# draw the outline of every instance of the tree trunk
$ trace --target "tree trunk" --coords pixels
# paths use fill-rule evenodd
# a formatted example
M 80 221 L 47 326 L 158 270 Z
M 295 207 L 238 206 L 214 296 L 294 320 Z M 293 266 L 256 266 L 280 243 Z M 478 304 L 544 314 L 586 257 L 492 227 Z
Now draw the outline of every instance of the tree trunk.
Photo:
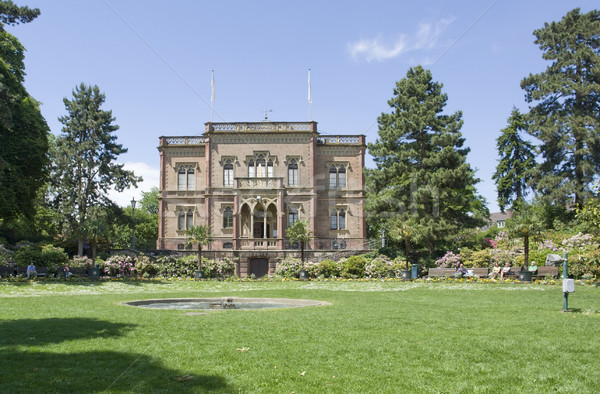
M 78 242 L 78 257 L 82 257 L 83 255 L 83 246 L 84 241 L 81 239 L 79 239 Z
M 524 265 L 526 271 L 528 269 L 529 253 L 529 235 L 525 235 L 524 238 Z
M 92 265 L 95 266 L 95 263 L 97 251 L 97 242 L 94 238 L 91 242 L 91 253 Z
M 202 249 L 200 244 L 198 244 L 198 270 L 201 274 L 202 262 Z
M 301 250 L 301 257 L 302 269 L 304 269 L 304 242 L 302 241 L 300 242 Z

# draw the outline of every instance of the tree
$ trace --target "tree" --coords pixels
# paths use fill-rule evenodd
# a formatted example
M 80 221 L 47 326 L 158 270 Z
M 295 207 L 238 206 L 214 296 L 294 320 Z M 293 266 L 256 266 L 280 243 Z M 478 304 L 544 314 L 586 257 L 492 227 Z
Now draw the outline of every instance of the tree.
M 186 232 L 186 236 L 188 237 L 188 244 L 192 245 L 196 244 L 198 249 L 198 272 L 201 277 L 202 259 L 202 247 L 209 244 L 212 240 L 211 232 L 210 231 L 210 227 L 205 225 L 191 226 Z
M 517 108 L 514 107 L 508 120 L 508 126 L 501 130 L 501 134 L 497 140 L 498 155 L 500 159 L 493 177 L 497 186 L 498 202 L 501 211 L 504 212 L 507 206 L 514 208 L 515 205 L 522 201 L 527 194 L 528 182 L 532 180 L 531 171 L 535 165 L 535 160 L 534 147 L 532 143 L 521 138 L 520 131 L 526 131 L 527 127 L 523 116 Z
M 39 189 L 43 186 L 47 176 L 48 126 L 39 109 L 39 103 L 29 95 L 23 85 L 25 73 L 24 68 L 24 49 L 18 39 L 4 30 L 4 24 L 28 23 L 39 15 L 39 10 L 16 6 L 10 1 L 0 1 L 0 171 L 0 220 L 12 220 L 21 215 L 31 219 L 35 212 L 34 205 Z
M 158 215 L 159 211 L 159 191 L 158 187 L 152 187 L 151 191 L 147 192 L 142 192 L 142 198 L 140 202 L 141 209 L 149 213 Z M 158 221 L 158 216 L 157 219 Z
M 507 229 L 509 234 L 523 239 L 524 255 L 524 267 L 527 271 L 529 259 L 529 245 L 530 237 L 537 235 L 543 230 L 543 219 L 540 211 L 541 205 L 533 205 L 523 202 L 516 206 L 513 217 L 507 220 Z
M 90 206 L 109 206 L 113 204 L 108 197 L 108 192 L 112 186 L 118 192 L 135 185 L 142 180 L 131 171 L 125 170 L 123 165 L 115 162 L 119 155 L 128 151 L 116 142 L 118 126 L 113 124 L 112 112 L 100 109 L 106 98 L 97 86 L 87 86 L 82 82 L 73 92 L 73 100 L 63 99 L 68 114 L 58 119 L 63 124 L 62 133 L 57 139 L 57 147 L 53 163 L 52 184 L 53 202 L 63 218 L 63 227 L 78 239 L 78 254 L 83 255 L 83 241 L 86 237 L 86 222 L 89 218 Z
M 576 206 L 576 216 L 577 220 L 581 223 L 590 231 L 596 235 L 600 234 L 600 200 L 597 196 L 588 200 L 584 206 Z M 596 184 L 596 191 L 600 190 L 600 182 Z
M 308 221 L 296 220 L 293 225 L 287 228 L 286 233 L 288 239 L 291 244 L 298 242 L 301 250 L 301 261 L 304 269 L 304 253 L 305 245 L 310 241 L 311 237 L 311 233 L 308 227 L 309 226 Z
M 581 15 L 579 9 L 573 9 L 559 22 L 546 23 L 543 28 L 533 31 L 536 38 L 535 42 L 543 52 L 542 57 L 552 63 L 540 74 L 531 74 L 522 80 L 521 87 L 525 90 L 527 102 L 534 104 L 530 109 L 528 132 L 539 140 L 539 150 L 544 160 L 536 167 L 534 183 L 538 191 L 548 200 L 564 205 L 574 197 L 577 204 L 582 205 L 588 197 L 591 184 L 600 169 L 600 83 L 600 11 L 596 10 Z
M 379 137 L 375 143 L 369 144 L 369 149 L 378 168 L 368 171 L 370 189 L 366 203 L 372 227 L 380 227 L 383 221 L 388 229 L 397 226 L 397 221 L 413 221 L 415 234 L 414 241 L 425 246 L 430 254 L 434 254 L 438 242 L 446 239 L 462 227 L 474 227 L 483 222 L 478 216 L 484 216 L 487 212 L 483 198 L 476 193 L 475 184 L 479 182 L 466 159 L 469 148 L 464 146 L 464 139 L 459 131 L 463 124 L 461 111 L 448 115 L 442 114 L 447 101 L 447 95 L 442 92 L 442 84 L 433 81 L 431 72 L 419 66 L 409 70 L 405 78 L 395 84 L 394 96 L 388 103 L 392 109 L 392 113 L 382 113 L 378 119 L 379 127 Z

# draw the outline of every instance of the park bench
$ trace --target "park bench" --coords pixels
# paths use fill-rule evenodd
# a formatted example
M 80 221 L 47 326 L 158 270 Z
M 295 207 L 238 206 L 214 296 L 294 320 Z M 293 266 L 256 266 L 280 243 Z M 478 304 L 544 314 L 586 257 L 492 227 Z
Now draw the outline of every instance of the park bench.
M 558 267 L 554 266 L 538 266 L 537 273 L 532 275 L 532 279 L 542 279 L 550 276 L 557 279 L 559 272 Z M 516 267 L 511 267 L 511 273 L 507 275 L 504 275 L 504 278 L 514 279 L 518 278 L 519 273 L 522 268 L 518 266 L 514 266 Z
M 48 271 L 47 267 L 36 267 L 37 278 L 38 277 L 44 277 L 48 275 Z M 16 272 L 17 270 L 17 275 L 21 275 L 26 276 L 27 267 L 17 267 Z
M 430 268 L 428 272 L 428 277 L 454 277 L 455 273 L 456 273 L 456 269 L 452 268 Z M 468 271 L 473 271 L 473 275 L 482 278 L 487 277 L 490 269 L 483 267 L 484 268 L 478 267 L 476 268 L 467 268 Z

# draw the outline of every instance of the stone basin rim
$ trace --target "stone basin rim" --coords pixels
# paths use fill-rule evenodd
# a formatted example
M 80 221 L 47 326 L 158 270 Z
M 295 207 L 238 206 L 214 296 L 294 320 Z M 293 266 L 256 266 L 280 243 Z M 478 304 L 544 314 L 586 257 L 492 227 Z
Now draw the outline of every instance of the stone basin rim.
M 232 300 L 232 303 L 240 302 L 272 304 L 282 304 L 289 305 L 288 308 L 315 306 L 328 306 L 333 304 L 327 301 L 302 299 L 251 297 L 225 297 L 217 297 L 201 298 L 197 297 L 191 298 L 170 298 L 148 299 L 128 301 L 121 302 L 118 304 L 127 306 L 136 307 L 142 306 L 148 304 L 161 303 L 196 302 L 206 302 L 210 303 L 221 302 L 227 300 Z M 146 309 L 162 310 L 166 308 L 154 308 L 146 307 Z M 202 310 L 205 308 L 198 308 L 198 310 Z M 239 308 L 242 309 L 247 310 L 249 309 Z

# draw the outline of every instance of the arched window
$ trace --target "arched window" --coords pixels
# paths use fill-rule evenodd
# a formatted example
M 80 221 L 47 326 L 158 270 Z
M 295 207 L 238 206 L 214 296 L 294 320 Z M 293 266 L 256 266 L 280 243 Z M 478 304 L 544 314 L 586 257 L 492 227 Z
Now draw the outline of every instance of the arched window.
M 331 189 L 333 189 L 337 188 L 337 170 L 335 166 L 333 165 L 331 165 L 329 171 L 329 185 Z
M 193 225 L 193 212 L 190 210 L 188 210 L 186 214 L 186 230 L 191 228 Z
M 298 211 L 296 207 L 292 207 L 289 209 L 288 216 L 288 227 L 291 227 L 297 220 L 298 222 Z
M 182 211 L 180 211 L 178 217 L 178 230 L 185 230 L 185 213 Z
M 346 186 L 346 170 L 344 165 L 340 165 L 338 168 L 338 188 L 345 188 Z
M 233 226 L 233 211 L 231 207 L 226 207 L 223 214 L 223 228 L 232 228 Z
M 291 159 L 290 164 L 288 166 L 288 185 L 291 186 L 297 186 L 298 184 L 298 166 L 295 159 Z
M 178 171 L 178 190 L 185 190 L 187 189 L 186 178 L 186 168 L 184 167 L 180 167 Z
M 188 168 L 187 175 L 187 190 L 194 190 L 195 188 L 195 172 L 193 168 Z
M 338 229 L 341 230 L 346 228 L 346 214 L 344 209 L 342 209 L 338 211 Z
M 255 177 L 255 164 L 254 160 L 250 160 L 248 164 L 248 177 L 252 177 L 251 178 Z
M 256 177 L 265 177 L 266 167 L 265 169 L 266 164 L 265 160 L 263 154 L 259 155 L 256 161 Z
M 225 165 L 224 166 L 224 179 L 223 181 L 224 187 L 233 187 L 233 165 L 231 162 L 231 160 L 227 160 Z
M 267 165 L 267 177 L 273 177 L 273 162 L 272 160 L 268 160 Z

